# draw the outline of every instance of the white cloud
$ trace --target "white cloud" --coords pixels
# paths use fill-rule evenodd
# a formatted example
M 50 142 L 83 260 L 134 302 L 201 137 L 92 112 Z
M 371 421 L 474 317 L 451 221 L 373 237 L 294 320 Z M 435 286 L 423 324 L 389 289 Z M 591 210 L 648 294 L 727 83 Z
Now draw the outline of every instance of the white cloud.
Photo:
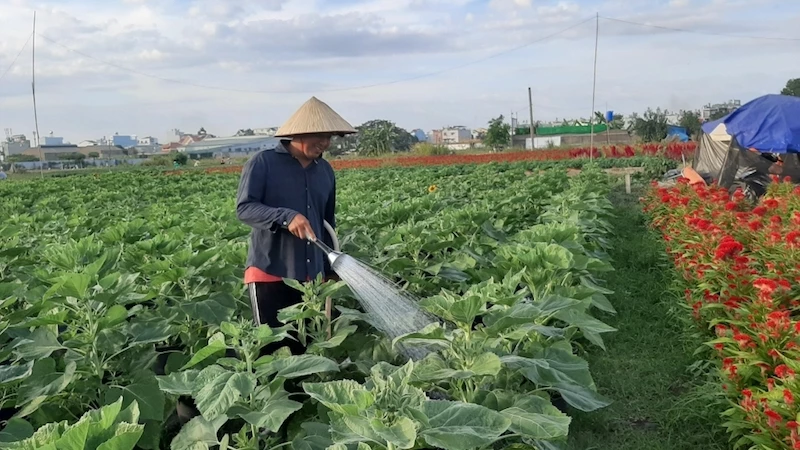
M 533 87 L 535 115 L 541 119 L 586 115 L 590 112 L 594 37 L 594 20 L 544 41 L 544 37 L 574 25 L 600 11 L 601 16 L 706 33 L 793 36 L 800 9 L 777 0 L 717 0 L 670 0 L 670 9 L 649 0 L 600 0 L 591 7 L 575 0 L 247 0 L 232 2 L 212 0 L 127 0 L 118 3 L 99 0 L 6 0 L 0 19 L 0 74 L 6 68 L 29 37 L 33 8 L 37 8 L 37 98 L 41 126 L 76 141 L 117 132 L 161 136 L 170 128 L 193 130 L 203 126 L 216 134 L 231 133 L 240 128 L 278 125 L 311 94 L 321 97 L 355 124 L 380 116 L 408 128 L 428 128 L 457 123 L 482 127 L 490 117 L 526 110 L 528 85 Z M 797 43 L 684 33 L 602 19 L 596 103 L 624 113 L 651 107 L 686 108 L 731 98 L 746 100 L 763 93 L 779 91 L 786 79 L 798 76 L 792 64 Z M 30 46 L 0 83 L 0 126 L 27 133 L 33 127 L 30 94 Z

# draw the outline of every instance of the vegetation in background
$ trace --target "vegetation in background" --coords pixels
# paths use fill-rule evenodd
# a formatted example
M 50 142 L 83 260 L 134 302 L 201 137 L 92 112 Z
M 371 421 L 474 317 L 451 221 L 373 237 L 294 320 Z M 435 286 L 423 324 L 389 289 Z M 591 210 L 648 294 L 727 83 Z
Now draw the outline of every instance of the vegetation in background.
M 403 152 L 408 151 L 417 140 L 413 135 L 406 130 L 396 126 L 393 122 L 385 120 L 372 120 L 356 127 L 358 132 L 357 139 L 357 150 L 361 155 L 368 156 L 374 156 L 397 152 Z
M 701 131 L 702 122 L 700 117 L 698 113 L 694 111 L 683 111 L 681 114 L 678 125 L 686 129 L 688 134 L 690 138 L 695 139 L 700 135 Z
M 784 95 L 795 96 L 800 97 L 800 78 L 795 78 L 787 81 L 786 86 L 781 90 L 781 94 Z
M 629 125 L 629 131 L 633 131 L 644 143 L 653 142 L 658 142 L 664 140 L 667 136 L 668 130 L 667 111 L 659 108 L 655 109 L 648 108 L 640 117 L 638 114 L 631 114 L 632 121 Z
M 510 132 L 511 128 L 510 124 L 504 122 L 504 116 L 502 115 L 492 119 L 488 123 L 488 127 L 483 142 L 485 146 L 495 151 L 499 149 L 505 148 L 511 145 L 511 137 Z

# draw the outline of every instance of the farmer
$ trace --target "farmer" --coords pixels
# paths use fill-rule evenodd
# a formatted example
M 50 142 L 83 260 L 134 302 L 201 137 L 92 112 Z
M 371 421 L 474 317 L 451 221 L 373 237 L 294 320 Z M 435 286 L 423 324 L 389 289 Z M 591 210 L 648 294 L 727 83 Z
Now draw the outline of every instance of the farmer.
M 356 132 L 352 126 L 322 101 L 313 96 L 297 110 L 275 134 L 281 140 L 276 148 L 258 152 L 244 165 L 237 196 L 237 218 L 252 228 L 244 278 L 248 288 L 255 325 L 283 326 L 277 319 L 278 311 L 302 301 L 302 293 L 281 282 L 284 277 L 304 282 L 315 278 L 320 274 L 331 275 L 326 255 L 307 239 L 318 237 L 330 246 L 333 241 L 323 227 L 323 220 L 335 227 L 335 178 L 332 166 L 321 157 L 335 134 L 341 136 Z M 304 350 L 298 342 L 290 341 L 288 345 L 293 354 L 301 354 Z M 275 348 L 263 350 L 265 354 L 285 345 L 277 342 Z

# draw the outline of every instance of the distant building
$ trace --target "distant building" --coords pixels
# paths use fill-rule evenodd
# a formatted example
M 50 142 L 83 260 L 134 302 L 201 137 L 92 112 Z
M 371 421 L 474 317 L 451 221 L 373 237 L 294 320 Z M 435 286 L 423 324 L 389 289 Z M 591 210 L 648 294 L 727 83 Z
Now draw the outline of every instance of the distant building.
M 442 130 L 432 130 L 429 135 L 429 137 L 428 141 L 434 144 L 442 144 L 443 142 L 443 137 Z
M 245 156 L 263 150 L 271 149 L 277 147 L 280 142 L 278 138 L 266 136 L 233 136 L 235 137 L 207 138 L 201 140 L 201 141 L 190 143 L 177 151 L 183 151 L 193 157 L 199 158 L 204 157 L 216 157 L 229 156 L 234 157 Z
M 426 142 L 428 141 L 428 137 L 424 131 L 420 129 L 416 129 L 411 132 L 411 134 L 420 142 Z
M 452 144 L 469 142 L 472 138 L 472 133 L 468 128 L 461 126 L 457 126 L 453 127 L 449 127 L 442 129 L 442 144 Z
M 482 140 L 486 134 L 488 130 L 485 128 L 477 128 L 479 129 L 474 129 L 471 131 L 471 135 L 473 140 Z
M 120 135 L 116 133 L 111 137 L 110 142 L 105 143 L 124 148 L 128 148 L 135 147 L 139 142 L 137 136 L 133 135 Z
M 66 156 L 79 153 L 88 157 L 96 152 L 99 158 L 120 158 L 126 156 L 127 150 L 117 146 L 103 144 L 81 147 L 74 144 L 66 144 L 62 145 L 41 145 L 41 158 L 45 161 L 54 161 L 63 160 Z M 36 157 L 40 157 L 40 147 L 31 147 L 20 154 Z
M 259 128 L 253 129 L 253 131 L 254 135 L 259 136 L 266 136 L 271 137 L 275 135 L 278 129 L 278 127 L 269 127 L 267 128 Z
M 741 106 L 741 101 L 734 99 L 728 101 L 724 103 L 710 104 L 710 103 L 704 106 L 701 111 L 701 119 L 704 121 L 710 120 L 713 115 L 722 113 L 727 114 L 737 109 Z
M 0 156 L 0 160 L 5 160 L 8 156 L 21 154 L 27 149 L 31 148 L 31 143 L 23 133 L 18 135 L 11 135 L 7 137 L 5 141 L 2 142 L 2 150 Z
M 53 136 L 51 131 L 51 136 L 45 136 L 44 139 L 43 146 L 58 146 L 65 145 L 65 143 L 63 137 L 59 137 Z
M 154 137 L 150 136 L 146 136 L 138 139 L 137 145 L 142 146 L 157 146 L 158 144 L 158 139 Z
M 98 141 L 92 140 L 83 140 L 76 145 L 79 147 L 90 147 L 99 145 Z

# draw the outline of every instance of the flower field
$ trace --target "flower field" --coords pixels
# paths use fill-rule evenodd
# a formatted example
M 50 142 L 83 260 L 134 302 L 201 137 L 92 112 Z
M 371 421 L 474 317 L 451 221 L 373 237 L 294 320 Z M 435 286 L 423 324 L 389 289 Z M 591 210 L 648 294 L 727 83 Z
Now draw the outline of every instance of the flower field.
M 564 448 L 573 411 L 596 412 L 610 403 L 598 393 L 584 353 L 604 351 L 604 336 L 616 330 L 594 316 L 615 313 L 602 278 L 611 268 L 607 254 L 611 208 L 608 176 L 591 169 L 569 179 L 562 169 L 544 170 L 534 162 L 509 163 L 343 171 L 338 174 L 337 233 L 345 251 L 383 270 L 421 298 L 421 305 L 442 321 L 391 343 L 374 330 L 343 283 L 318 281 L 296 287 L 304 292 L 304 303 L 282 311 L 283 328 L 253 327 L 242 277 L 249 229 L 236 221 L 234 199 L 238 175 L 189 172 L 167 177 L 156 171 L 134 171 L 20 181 L 0 185 L 0 352 L 0 449 L 257 449 L 290 448 L 306 450 Z M 290 329 L 308 348 L 303 356 L 282 351 L 259 357 L 261 347 L 288 339 Z M 438 350 L 421 361 L 405 362 L 394 349 L 397 343 L 428 345 Z M 178 401 L 193 403 L 200 414 L 189 418 L 177 412 Z M 323 312 L 326 297 L 332 297 L 338 311 L 330 321 Z M 740 379 L 761 379 L 738 358 Z M 777 284 L 774 304 L 789 295 Z M 752 382 L 754 399 L 767 398 Z M 778 378 L 774 389 L 783 389 L 789 379 Z M 722 350 L 733 351 L 733 337 Z
M 410 155 L 388 158 L 363 158 L 334 160 L 330 162 L 336 170 L 393 167 L 406 167 L 497 163 L 509 163 L 530 161 L 549 162 L 573 160 L 588 160 L 590 156 L 607 161 L 600 165 L 618 167 L 625 164 L 618 161 L 609 161 L 623 158 L 631 160 L 629 165 L 639 165 L 649 157 L 657 156 L 679 161 L 684 156 L 690 161 L 696 146 L 694 142 L 687 143 L 653 144 L 614 146 L 594 148 L 592 152 L 587 148 L 564 149 L 473 154 L 460 154 L 433 156 L 418 156 Z M 210 173 L 241 173 L 241 167 L 230 166 L 205 169 Z
M 731 200 L 727 191 L 719 188 L 681 184 L 671 188 L 653 188 L 643 201 L 654 226 L 662 232 L 670 255 L 682 276 L 686 310 L 701 328 L 707 331 L 708 346 L 719 364 L 719 383 L 733 406 L 724 413 L 725 424 L 737 447 L 759 449 L 800 449 L 800 404 L 800 321 L 797 316 L 800 305 L 800 187 L 775 179 L 759 206 L 752 207 L 738 191 Z

